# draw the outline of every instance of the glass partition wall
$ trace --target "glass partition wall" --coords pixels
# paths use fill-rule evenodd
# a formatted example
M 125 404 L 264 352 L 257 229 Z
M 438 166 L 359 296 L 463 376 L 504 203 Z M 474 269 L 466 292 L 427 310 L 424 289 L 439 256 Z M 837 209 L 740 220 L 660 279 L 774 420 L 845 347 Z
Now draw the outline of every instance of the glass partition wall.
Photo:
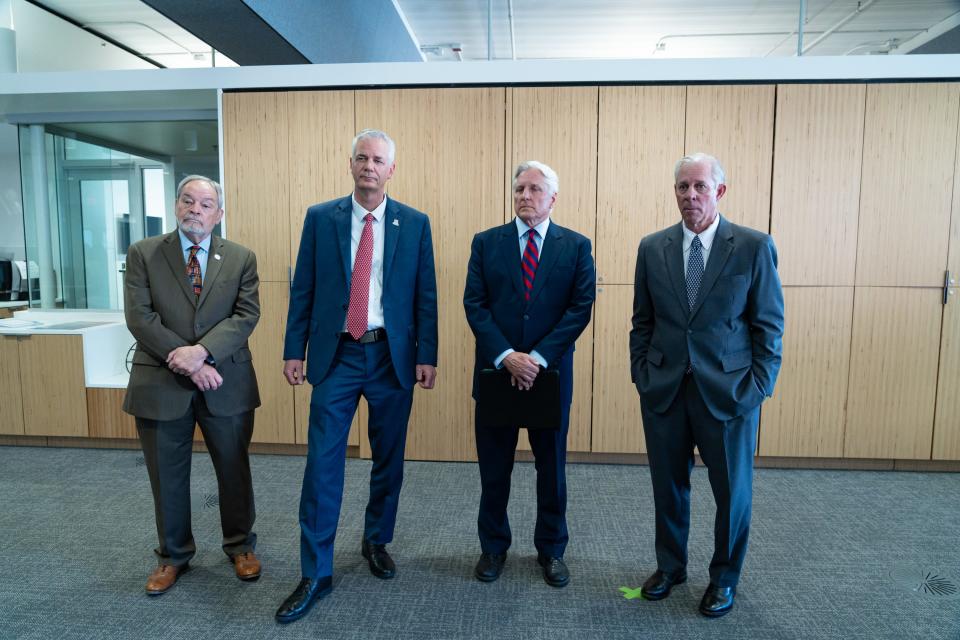
M 22 272 L 21 298 L 29 297 L 32 307 L 90 309 L 122 309 L 126 252 L 131 244 L 145 237 L 167 233 L 175 228 L 173 205 L 177 178 L 197 172 L 219 179 L 216 158 L 197 156 L 183 158 L 145 150 L 71 131 L 68 125 L 21 125 L 20 130 L 21 169 L 26 243 L 26 261 L 18 267 Z M 198 122 L 204 129 L 216 131 L 216 122 Z M 154 125 L 170 125 L 182 128 L 190 123 L 140 123 Z M 131 129 L 131 123 L 123 123 L 118 129 Z

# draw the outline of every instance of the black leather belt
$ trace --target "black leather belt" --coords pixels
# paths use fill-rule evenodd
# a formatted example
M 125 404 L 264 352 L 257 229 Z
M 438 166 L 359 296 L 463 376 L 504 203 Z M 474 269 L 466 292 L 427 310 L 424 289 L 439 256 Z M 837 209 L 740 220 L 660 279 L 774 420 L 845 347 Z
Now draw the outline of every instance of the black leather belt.
M 371 343 L 386 339 L 386 332 L 384 328 L 376 328 L 378 329 L 369 330 L 362 334 L 359 339 L 354 339 L 352 335 L 348 332 L 341 333 L 341 341 L 356 342 L 362 344 Z

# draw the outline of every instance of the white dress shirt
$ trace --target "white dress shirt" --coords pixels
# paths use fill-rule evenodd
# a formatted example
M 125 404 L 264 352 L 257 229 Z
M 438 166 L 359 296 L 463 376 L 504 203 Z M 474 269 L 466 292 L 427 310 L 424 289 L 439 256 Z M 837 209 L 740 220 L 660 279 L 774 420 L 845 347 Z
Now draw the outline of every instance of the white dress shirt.
M 352 272 L 362 232 L 365 224 L 364 217 L 369 213 L 373 214 L 374 218 L 372 222 L 373 240 L 373 250 L 370 275 L 370 284 L 368 301 L 367 330 L 384 327 L 384 317 L 382 301 L 383 281 L 384 225 L 386 198 L 372 211 L 365 210 L 352 195 L 351 244 L 351 272 Z M 347 331 L 345 319 L 343 331 Z
M 700 241 L 702 246 L 701 250 L 703 258 L 704 270 L 708 262 L 710 252 L 720 220 L 720 215 L 718 212 L 710 226 L 699 234 Z M 683 231 L 683 255 L 684 275 L 686 277 L 690 248 L 694 237 L 698 235 L 687 228 L 685 224 L 681 223 Z

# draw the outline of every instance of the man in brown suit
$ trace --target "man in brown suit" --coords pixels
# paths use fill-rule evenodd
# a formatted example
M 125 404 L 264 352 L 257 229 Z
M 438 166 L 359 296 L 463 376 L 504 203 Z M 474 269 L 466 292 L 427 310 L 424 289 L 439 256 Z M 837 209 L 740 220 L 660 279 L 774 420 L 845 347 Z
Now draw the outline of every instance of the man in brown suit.
M 254 409 L 261 404 L 247 339 L 259 320 L 258 275 L 255 255 L 249 249 L 210 234 L 224 216 L 221 185 L 206 177 L 193 175 L 183 179 L 177 188 L 176 211 L 178 229 L 168 234 L 144 239 L 128 249 L 125 288 L 125 318 L 137 344 L 123 410 L 134 415 L 154 496 L 159 545 L 159 564 L 146 583 L 147 594 L 158 595 L 168 591 L 185 570 L 196 549 L 191 531 L 190 486 L 191 451 L 195 424 L 199 424 L 217 475 L 224 550 L 242 581 L 260 577 L 260 563 L 254 553 L 256 537 L 252 530 L 255 514 L 248 450 L 254 423 Z

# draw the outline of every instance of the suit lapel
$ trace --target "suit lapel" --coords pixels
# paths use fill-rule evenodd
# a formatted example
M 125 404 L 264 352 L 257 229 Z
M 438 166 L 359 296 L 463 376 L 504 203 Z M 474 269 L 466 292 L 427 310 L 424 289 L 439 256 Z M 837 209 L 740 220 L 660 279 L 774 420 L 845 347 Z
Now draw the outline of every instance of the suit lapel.
M 383 274 L 384 290 L 386 290 L 386 283 L 391 270 L 391 266 L 396 252 L 400 231 L 403 226 L 404 219 L 401 211 L 398 205 L 388 197 L 382 222 L 385 226 L 384 233 Z
M 175 281 L 178 283 L 181 290 L 192 305 L 196 305 L 197 301 L 191 286 L 188 283 L 186 275 L 186 266 L 182 248 L 180 243 L 179 232 L 176 229 L 163 240 L 162 252 L 169 265 Z
M 551 222 L 542 244 L 530 302 L 531 305 L 536 301 L 561 253 L 566 250 L 566 243 L 562 227 Z
M 524 288 L 522 280 L 521 267 L 522 256 L 519 252 L 519 239 L 517 233 L 517 227 L 515 221 L 512 221 L 501 228 L 501 234 L 499 242 L 499 254 L 505 257 L 504 265 L 510 275 L 510 279 L 514 287 L 518 294 L 522 300 L 524 293 Z
M 725 219 L 721 217 L 710 253 L 695 305 L 691 311 L 691 317 L 697 313 L 707 295 L 714 285 L 726 262 L 734 248 L 734 241 L 731 226 Z
M 351 267 L 351 236 L 352 214 L 352 199 L 348 196 L 337 205 L 337 211 L 335 216 L 336 234 L 337 242 L 341 255 L 344 277 L 348 292 L 350 287 L 352 270 Z
M 229 258 L 224 252 L 224 243 L 221 237 L 211 237 L 210 250 L 207 256 L 206 274 L 203 279 L 202 284 L 201 294 L 197 304 L 198 308 L 203 303 L 212 289 L 218 275 L 219 275 L 223 261 Z
M 680 223 L 671 228 L 663 245 L 663 257 L 672 286 L 683 310 L 689 315 L 690 309 L 686 291 L 686 282 L 683 261 L 683 231 Z

